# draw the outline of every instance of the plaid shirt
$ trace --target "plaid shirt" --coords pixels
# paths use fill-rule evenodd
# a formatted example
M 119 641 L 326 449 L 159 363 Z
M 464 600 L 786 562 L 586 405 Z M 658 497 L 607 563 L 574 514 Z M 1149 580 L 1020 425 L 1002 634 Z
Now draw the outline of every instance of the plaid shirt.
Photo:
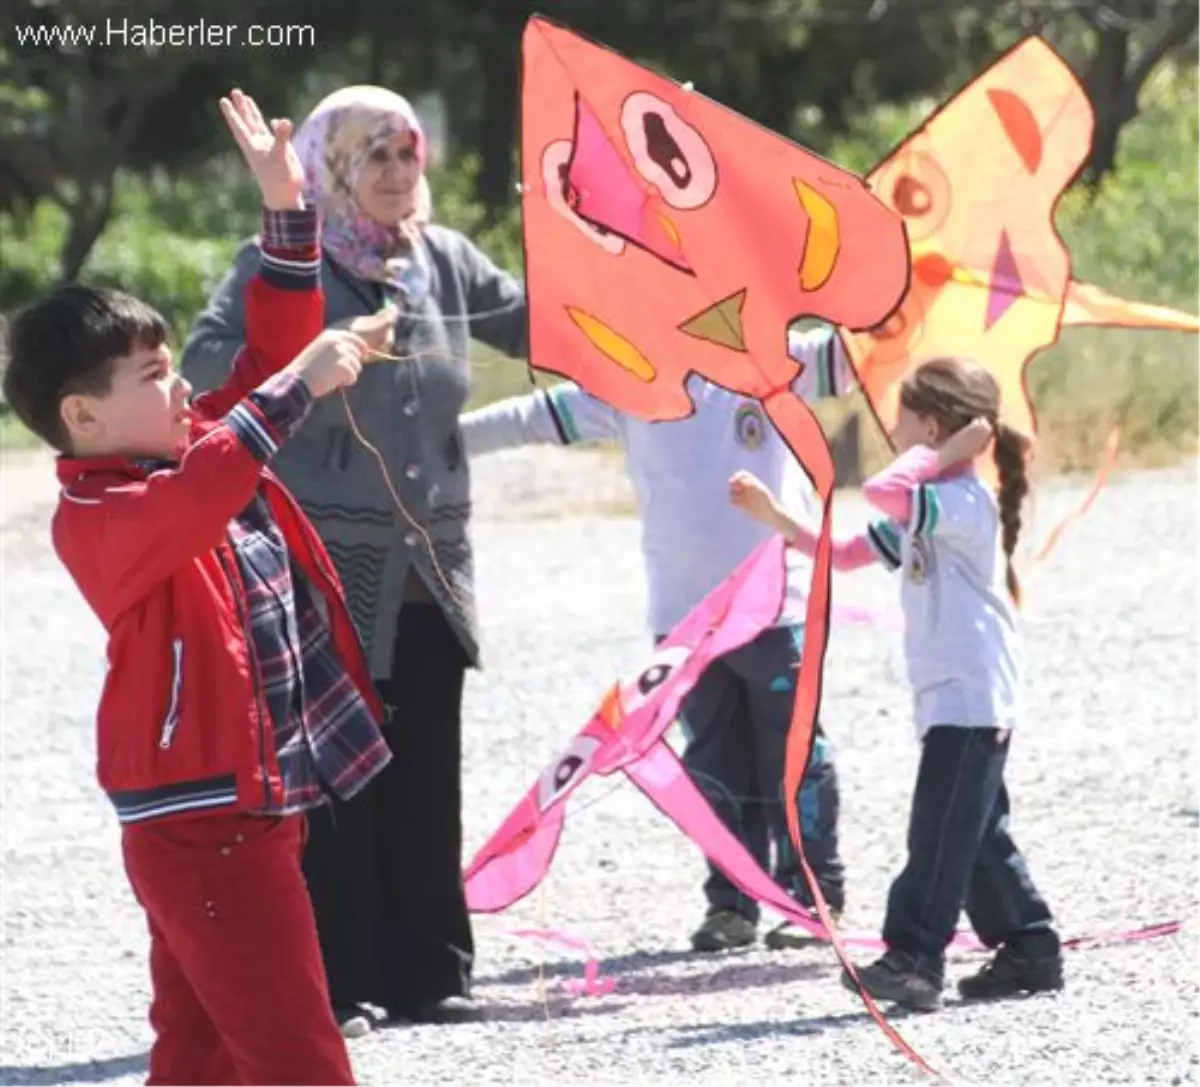
M 269 711 L 283 790 L 282 804 L 264 810 L 274 814 L 289 814 L 326 803 L 329 791 L 344 800 L 354 796 L 392 757 L 370 710 L 336 653 L 321 594 L 290 564 L 286 544 L 261 494 L 230 525 L 230 536 L 245 589 L 247 633 L 253 648 L 259 688 Z M 302 380 L 282 373 L 264 383 L 251 397 L 273 426 L 285 433 L 293 433 L 310 411 L 312 398 Z

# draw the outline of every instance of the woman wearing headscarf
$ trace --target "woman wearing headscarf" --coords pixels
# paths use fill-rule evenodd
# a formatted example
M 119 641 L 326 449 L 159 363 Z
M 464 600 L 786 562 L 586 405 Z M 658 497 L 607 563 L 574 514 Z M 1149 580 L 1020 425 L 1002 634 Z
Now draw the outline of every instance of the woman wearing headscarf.
M 354 85 L 321 100 L 294 138 L 306 172 L 307 199 L 321 210 L 326 325 L 341 324 L 394 307 L 394 343 L 388 351 L 408 361 L 369 366 L 346 398 L 323 401 L 274 464 L 320 532 L 340 574 L 381 695 L 392 713 L 384 732 L 395 758 L 371 786 L 349 804 L 335 802 L 312 813 L 305 862 L 335 1012 L 348 1036 L 365 1032 L 372 1021 L 365 1004 L 381 1005 L 394 1018 L 435 1022 L 469 1017 L 473 940 L 461 879 L 461 707 L 465 670 L 478 662 L 469 539 L 469 473 L 457 419 L 469 391 L 468 339 L 472 336 L 516 358 L 527 352 L 524 289 L 456 231 L 432 224 L 425 138 L 408 101 L 382 88 Z M 183 352 L 183 372 L 198 390 L 219 384 L 244 338 L 243 294 L 258 262 L 258 249 L 249 241 L 199 318 Z M 382 456 L 406 512 L 399 512 L 375 457 L 356 439 L 349 415 Z

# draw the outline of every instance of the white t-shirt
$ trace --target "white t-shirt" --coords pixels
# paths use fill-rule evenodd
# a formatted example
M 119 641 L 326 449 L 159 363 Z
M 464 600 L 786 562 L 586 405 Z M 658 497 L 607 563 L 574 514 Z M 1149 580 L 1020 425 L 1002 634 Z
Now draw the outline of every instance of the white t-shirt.
M 904 618 L 906 666 L 914 698 L 914 718 L 919 738 L 934 725 L 1006 729 L 1014 726 L 1019 715 L 1023 651 L 1016 610 L 1005 583 L 1006 560 L 1002 548 L 998 505 L 992 492 L 973 472 L 938 481 L 922 483 L 913 488 L 909 524 L 901 526 L 888 519 L 872 525 L 867 534 L 885 567 L 902 572 L 901 603 Z
M 617 440 L 623 446 L 641 517 L 643 554 L 648 586 L 650 629 L 654 635 L 665 635 L 767 537 L 771 531 L 729 505 L 728 482 L 735 471 L 748 470 L 757 476 L 791 509 L 819 513 L 810 481 L 756 400 L 734 394 L 693 374 L 686 387 L 696 409 L 690 417 L 673 422 L 649 422 L 617 410 L 570 383 L 561 384 L 546 392 L 505 401 L 460 417 L 469 455 L 535 442 L 572 443 L 593 440 Z M 850 389 L 854 373 L 832 328 L 789 335 L 789 354 L 805 365 L 792 390 L 806 401 L 842 394 Z M 803 623 L 811 570 L 809 559 L 788 548 L 788 591 L 779 624 Z

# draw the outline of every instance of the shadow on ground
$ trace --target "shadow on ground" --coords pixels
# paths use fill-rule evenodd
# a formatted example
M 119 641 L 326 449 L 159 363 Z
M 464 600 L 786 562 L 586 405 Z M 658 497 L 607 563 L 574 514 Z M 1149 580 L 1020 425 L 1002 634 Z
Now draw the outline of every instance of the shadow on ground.
M 103 1060 L 73 1062 L 54 1065 L 0 1065 L 0 1083 L 13 1086 L 82 1083 L 102 1083 L 122 1077 L 132 1075 L 144 1076 L 148 1066 L 148 1052 Z

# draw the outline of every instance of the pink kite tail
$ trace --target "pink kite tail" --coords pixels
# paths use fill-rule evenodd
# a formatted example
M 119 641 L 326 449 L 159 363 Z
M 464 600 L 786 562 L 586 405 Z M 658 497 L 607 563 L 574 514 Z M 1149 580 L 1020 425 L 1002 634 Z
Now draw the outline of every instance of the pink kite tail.
M 569 996 L 601 996 L 613 992 L 616 986 L 616 979 L 600 976 L 597 951 L 587 940 L 562 930 L 548 929 L 509 930 L 508 935 L 519 938 L 535 940 L 564 949 L 581 952 L 585 957 L 583 979 L 568 979 L 563 985 Z
M 1113 931 L 1073 937 L 1063 941 L 1064 949 L 1074 950 L 1114 943 L 1137 942 L 1176 934 L 1180 931 L 1182 923 L 1176 920 L 1149 925 L 1138 929 L 1122 931 Z

